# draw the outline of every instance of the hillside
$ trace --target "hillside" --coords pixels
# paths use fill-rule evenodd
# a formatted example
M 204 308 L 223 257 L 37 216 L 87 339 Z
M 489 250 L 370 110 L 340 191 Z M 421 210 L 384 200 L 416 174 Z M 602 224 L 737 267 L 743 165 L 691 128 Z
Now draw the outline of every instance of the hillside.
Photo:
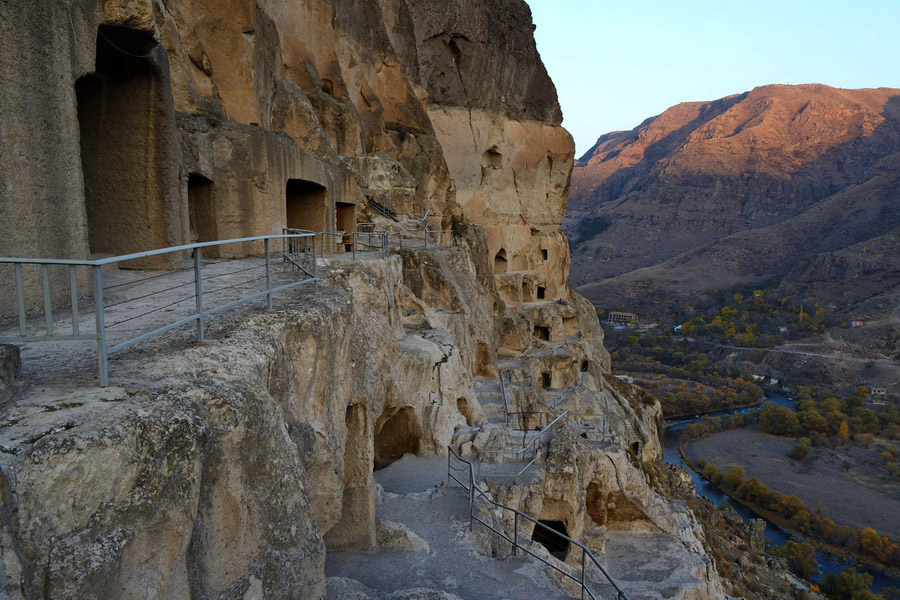
M 900 89 L 840 90 L 821 85 L 784 86 L 775 84 L 714 101 L 678 104 L 630 131 L 605 134 L 575 166 L 565 226 L 572 245 L 572 283 L 596 303 L 677 300 L 678 291 L 694 292 L 710 290 L 743 281 L 781 278 L 818 255 L 832 253 L 887 233 L 900 224 Z M 869 297 L 880 290 L 866 288 L 861 296 Z M 864 278 L 877 287 L 878 276 Z

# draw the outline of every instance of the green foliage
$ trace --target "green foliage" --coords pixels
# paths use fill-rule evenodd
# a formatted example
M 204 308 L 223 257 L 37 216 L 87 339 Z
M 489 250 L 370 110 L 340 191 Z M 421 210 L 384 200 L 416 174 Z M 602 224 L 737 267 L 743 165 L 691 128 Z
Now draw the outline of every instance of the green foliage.
M 649 381 L 641 381 L 640 386 L 660 399 L 664 416 L 694 414 L 751 405 L 763 399 L 763 391 L 735 365 L 728 367 L 721 366 L 706 353 L 692 351 L 666 337 L 627 335 L 621 332 L 611 332 L 606 338 L 613 349 L 612 358 L 617 369 L 630 373 L 657 376 Z
M 790 455 L 791 458 L 799 462 L 801 462 L 808 457 L 811 451 L 810 442 L 808 438 L 803 438 L 803 440 L 792 448 Z
M 674 310 L 668 308 L 666 313 L 654 315 L 662 324 L 682 324 L 681 335 L 690 336 L 698 335 L 722 343 L 736 343 L 756 347 L 769 347 L 785 341 L 807 338 L 821 333 L 827 328 L 837 324 L 826 308 L 798 297 L 788 297 L 776 293 L 776 282 L 770 281 L 761 287 L 757 284 L 744 284 L 718 290 L 710 294 L 698 296 L 689 304 L 684 304 Z
M 882 600 L 880 596 L 869 591 L 873 580 L 872 576 L 852 569 L 848 569 L 837 575 L 831 572 L 827 573 L 824 579 L 822 589 L 825 594 L 836 600 Z
M 814 555 L 814 548 L 809 544 L 801 542 L 789 541 L 782 546 L 772 548 L 771 554 L 785 558 L 791 571 L 804 578 L 809 578 L 819 573 L 818 565 Z

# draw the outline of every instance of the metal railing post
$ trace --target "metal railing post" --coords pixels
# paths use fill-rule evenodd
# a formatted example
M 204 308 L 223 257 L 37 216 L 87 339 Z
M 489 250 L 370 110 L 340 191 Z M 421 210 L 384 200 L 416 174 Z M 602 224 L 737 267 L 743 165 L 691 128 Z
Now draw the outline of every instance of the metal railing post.
M 79 313 L 78 302 L 77 279 L 76 266 L 70 266 L 69 269 L 70 297 L 72 321 L 72 332 L 74 336 L 80 335 Z
M 41 264 L 41 270 L 42 288 L 47 336 L 53 336 L 53 320 L 52 313 L 51 294 L 49 276 L 49 265 L 45 264 Z
M 470 516 L 470 531 L 472 531 L 474 526 L 474 504 L 475 476 L 473 467 L 471 463 L 469 465 L 469 494 Z
M 270 252 L 270 239 L 266 238 L 264 241 L 265 255 L 266 282 L 267 298 L 267 306 L 268 310 L 273 310 L 273 303 L 271 289 L 271 275 Z
M 203 343 L 205 339 L 205 314 L 204 310 L 203 297 L 201 263 L 201 250 L 199 247 L 194 249 L 195 302 L 197 314 L 197 336 L 198 342 Z
M 585 586 L 585 581 L 586 559 L 586 552 L 582 547 L 581 575 L 581 581 L 580 579 L 581 588 L 581 600 L 584 600 Z
M 318 234 L 313 234 L 313 251 L 312 255 L 313 263 L 313 276 L 315 280 L 315 293 L 318 297 L 319 291 L 318 268 L 317 259 L 317 247 Z
M 358 238 L 354 235 L 351 235 L 351 239 L 353 242 L 351 245 L 352 255 L 352 259 L 355 260 L 356 258 L 356 246 L 358 242 Z
M 27 333 L 26 313 L 24 295 L 23 270 L 23 265 L 19 263 L 14 264 L 15 276 L 16 290 L 20 337 L 25 337 Z
M 107 344 L 104 309 L 103 290 L 102 266 L 94 265 L 94 304 L 97 339 L 98 360 L 99 374 L 101 386 L 108 387 L 109 382 L 108 377 L 108 363 Z
M 388 239 L 387 235 L 388 235 L 386 232 L 381 235 L 382 241 L 382 258 L 385 259 L 387 258 L 388 243 Z
M 519 516 L 518 512 L 514 512 L 514 520 L 513 543 L 513 556 L 517 556 L 518 542 L 518 526 Z

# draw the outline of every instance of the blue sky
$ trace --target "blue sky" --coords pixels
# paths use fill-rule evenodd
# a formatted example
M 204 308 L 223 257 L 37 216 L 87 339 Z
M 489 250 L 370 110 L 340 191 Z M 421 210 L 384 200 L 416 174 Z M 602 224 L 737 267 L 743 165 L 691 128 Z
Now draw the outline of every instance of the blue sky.
M 539 51 L 557 87 L 564 114 L 564 124 L 575 137 L 578 157 L 590 148 L 598 136 L 609 131 L 627 129 L 679 102 L 715 99 L 771 83 L 821 83 L 843 88 L 900 87 L 900 0 L 667 0 L 527 0 L 533 12 Z

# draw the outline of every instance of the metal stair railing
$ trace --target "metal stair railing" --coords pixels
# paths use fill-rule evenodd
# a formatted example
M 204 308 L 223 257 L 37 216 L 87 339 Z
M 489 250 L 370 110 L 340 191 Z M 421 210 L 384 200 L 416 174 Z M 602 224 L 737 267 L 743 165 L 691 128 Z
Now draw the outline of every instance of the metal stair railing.
M 379 202 L 373 199 L 368 199 L 368 205 L 381 215 L 394 221 L 399 221 L 398 216 L 396 212 L 390 209 Z
M 558 416 L 540 431 L 526 444 L 526 435 L 522 435 L 522 448 L 513 450 L 506 449 L 502 450 L 479 450 L 479 458 L 476 462 L 479 479 L 481 474 L 481 465 L 485 462 L 481 460 L 481 455 L 500 454 L 505 459 L 511 457 L 511 462 L 524 462 L 530 457 L 526 465 L 512 476 L 516 480 L 536 462 L 542 449 L 540 442 L 551 439 L 554 433 L 552 429 L 560 427 L 567 421 L 568 410 Z M 484 463 L 488 465 L 497 463 Z
M 541 523 L 536 519 L 516 509 L 495 501 L 488 492 L 478 486 L 473 463 L 464 459 L 448 445 L 448 484 L 452 479 L 468 493 L 470 530 L 474 528 L 475 521 L 512 544 L 512 555 L 517 555 L 519 550 L 535 558 L 575 583 L 580 587 L 582 600 L 587 596 L 593 600 L 599 600 L 604 598 L 588 578 L 588 571 L 598 571 L 615 592 L 614 600 L 632 600 L 589 549 L 579 542 Z M 524 544 L 520 541 L 520 525 L 522 521 L 530 522 L 534 527 L 540 527 L 550 535 L 560 538 L 572 546 L 581 550 L 580 570 L 573 573 L 563 567 L 570 563 L 563 561 L 551 562 L 531 550 L 528 543 Z M 505 511 L 507 517 L 513 517 L 513 532 L 509 534 L 480 517 L 478 502 L 484 503 L 489 510 Z

